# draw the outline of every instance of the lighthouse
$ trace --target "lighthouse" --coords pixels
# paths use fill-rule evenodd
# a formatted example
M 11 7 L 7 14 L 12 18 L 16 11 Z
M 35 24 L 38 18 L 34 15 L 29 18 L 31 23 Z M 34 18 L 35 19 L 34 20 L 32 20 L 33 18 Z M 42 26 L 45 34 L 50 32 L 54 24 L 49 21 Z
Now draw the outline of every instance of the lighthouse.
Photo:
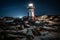
M 33 21 L 34 21 L 35 17 L 34 19 L 34 6 L 32 2 L 31 1 L 28 5 L 28 20 Z

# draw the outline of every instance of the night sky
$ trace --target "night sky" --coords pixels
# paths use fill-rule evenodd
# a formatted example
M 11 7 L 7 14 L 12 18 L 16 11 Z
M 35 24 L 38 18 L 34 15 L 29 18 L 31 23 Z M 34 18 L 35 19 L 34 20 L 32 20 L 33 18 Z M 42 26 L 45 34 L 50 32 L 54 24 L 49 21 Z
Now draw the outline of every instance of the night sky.
M 10 16 L 14 17 L 27 16 L 28 11 L 27 6 L 28 6 L 29 0 L 0 0 L 0 17 L 3 16 Z M 46 15 L 44 14 L 49 15 L 60 15 L 60 5 L 58 0 L 32 0 L 33 4 L 34 2 L 35 10 L 35 15 Z

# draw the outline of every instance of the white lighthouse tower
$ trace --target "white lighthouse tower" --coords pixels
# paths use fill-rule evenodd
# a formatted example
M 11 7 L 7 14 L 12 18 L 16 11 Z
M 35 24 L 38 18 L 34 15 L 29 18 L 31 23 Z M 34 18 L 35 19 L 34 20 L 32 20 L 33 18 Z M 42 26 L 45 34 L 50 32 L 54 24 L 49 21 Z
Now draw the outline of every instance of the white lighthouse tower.
M 32 2 L 31 1 L 28 5 L 28 19 L 32 21 L 34 21 L 35 17 L 34 19 L 34 6 Z

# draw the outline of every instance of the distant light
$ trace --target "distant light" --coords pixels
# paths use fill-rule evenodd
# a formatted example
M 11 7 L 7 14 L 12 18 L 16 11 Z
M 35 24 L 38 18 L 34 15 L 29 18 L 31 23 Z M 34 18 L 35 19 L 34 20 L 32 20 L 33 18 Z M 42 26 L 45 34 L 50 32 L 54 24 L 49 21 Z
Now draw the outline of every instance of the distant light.
M 29 6 L 33 6 L 32 2 L 31 4 L 30 2 Z
M 18 17 L 20 18 L 24 17 L 22 16 Z

